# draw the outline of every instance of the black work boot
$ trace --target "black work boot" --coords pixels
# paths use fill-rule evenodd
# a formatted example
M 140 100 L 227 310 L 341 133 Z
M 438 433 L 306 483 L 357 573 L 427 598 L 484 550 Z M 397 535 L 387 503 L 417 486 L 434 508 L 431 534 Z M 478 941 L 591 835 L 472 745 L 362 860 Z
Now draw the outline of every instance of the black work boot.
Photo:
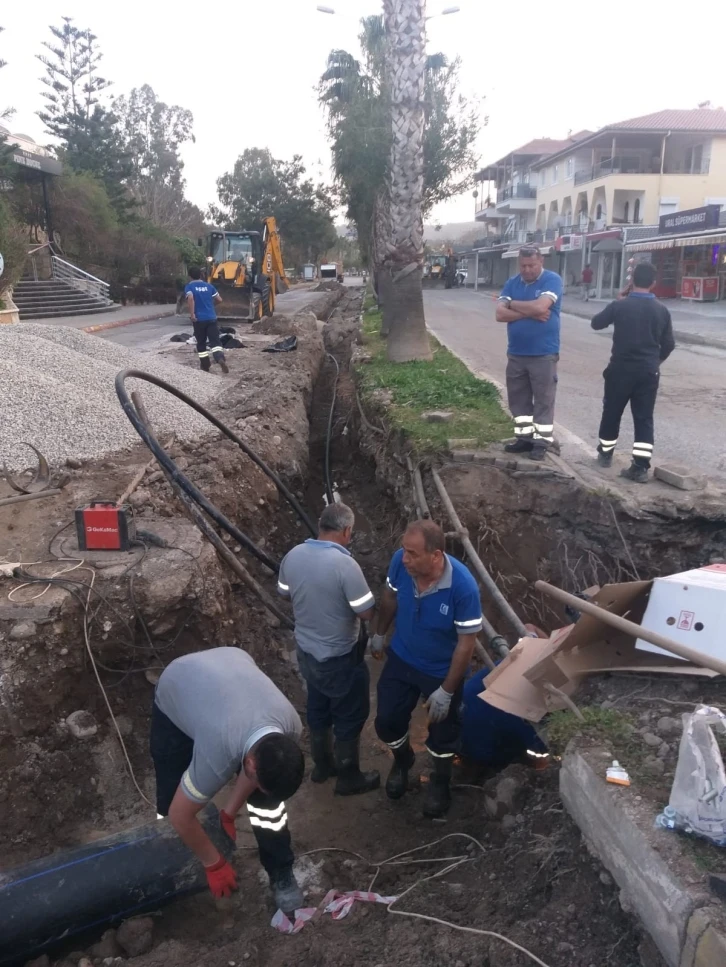
M 408 773 L 415 761 L 415 754 L 408 740 L 402 747 L 393 750 L 394 763 L 386 782 L 385 789 L 388 798 L 394 800 L 401 799 L 408 789 Z
M 207 372 L 211 372 L 211 363 L 209 357 L 205 357 L 200 359 L 200 367 L 202 371 Z
M 337 771 L 333 754 L 332 735 L 331 729 L 311 732 L 311 755 L 314 765 L 310 778 L 313 783 L 322 783 L 337 775 Z
M 603 468 L 611 468 L 613 460 L 613 455 L 614 451 L 612 450 L 605 452 L 598 450 L 597 457 L 597 461 L 599 466 Z
M 453 756 L 441 757 L 435 756 L 434 761 L 434 769 L 430 777 L 423 808 L 423 815 L 430 818 L 439 818 L 446 814 L 450 806 L 451 799 L 450 786 L 453 764 Z
M 335 741 L 335 765 L 337 772 L 337 779 L 334 790 L 335 795 L 347 796 L 370 792 L 380 787 L 380 775 L 377 771 L 361 772 L 359 759 L 360 749 L 360 737 L 346 741 Z
M 622 470 L 621 469 L 620 476 L 634 482 L 643 483 L 648 483 L 648 468 L 642 466 L 634 462 L 629 467 Z
M 544 461 L 549 448 L 547 444 L 538 441 L 534 443 L 532 448 L 528 455 L 530 460 L 539 462 Z
M 303 906 L 304 900 L 302 891 L 298 884 L 294 875 L 292 866 L 268 874 L 271 888 L 277 908 L 289 915 Z
M 504 450 L 508 453 L 523 453 L 531 451 L 533 447 L 533 441 L 531 437 L 520 436 L 514 441 L 505 445 Z
M 229 374 L 229 369 L 227 365 L 225 356 L 223 352 L 218 351 L 213 353 L 214 362 L 218 364 L 224 374 Z

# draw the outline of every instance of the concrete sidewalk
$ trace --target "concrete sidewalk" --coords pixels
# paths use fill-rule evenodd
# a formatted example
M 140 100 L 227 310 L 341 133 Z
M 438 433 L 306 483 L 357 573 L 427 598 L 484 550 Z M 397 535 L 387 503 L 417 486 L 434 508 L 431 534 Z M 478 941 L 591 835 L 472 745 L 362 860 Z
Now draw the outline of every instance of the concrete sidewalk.
M 93 333 L 174 315 L 176 310 L 175 305 L 161 304 L 128 306 L 93 314 L 64 316 L 37 320 L 32 319 L 24 320 L 30 322 L 39 322 L 46 325 L 56 325 L 77 328 L 89 333 Z M 23 325 L 23 319 L 16 325 Z
M 702 304 L 690 306 L 675 300 L 668 300 L 664 302 L 671 315 L 676 340 L 685 343 L 704 345 L 726 350 L 726 303 Z M 574 294 L 563 296 L 562 311 L 575 316 L 590 319 L 604 308 L 610 300 L 590 300 L 586 302 Z

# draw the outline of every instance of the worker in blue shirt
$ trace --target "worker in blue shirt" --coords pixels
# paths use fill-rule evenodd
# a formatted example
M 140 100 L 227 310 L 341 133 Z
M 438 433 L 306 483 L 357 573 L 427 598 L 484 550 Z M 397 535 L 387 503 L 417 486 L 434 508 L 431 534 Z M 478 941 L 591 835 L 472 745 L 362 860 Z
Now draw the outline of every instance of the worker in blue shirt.
M 196 340 L 201 370 L 209 372 L 211 368 L 211 360 L 218 364 L 225 375 L 229 372 L 220 338 L 215 305 L 222 302 L 221 297 L 212 283 L 202 279 L 200 269 L 192 265 L 188 272 L 191 281 L 185 287 L 185 293 Z
M 515 440 L 504 448 L 511 453 L 527 453 L 532 460 L 542 461 L 550 448 L 559 451 L 554 440 L 554 414 L 560 344 L 560 313 L 563 287 L 561 278 L 557 273 L 544 269 L 542 254 L 537 246 L 525 246 L 519 250 L 519 274 L 506 282 L 497 305 L 496 320 L 507 324 L 508 342 L 508 362 L 506 372 L 508 403 L 515 425 Z
M 371 652 L 375 658 L 383 658 L 385 635 L 395 617 L 395 629 L 378 686 L 378 700 L 375 726 L 378 737 L 391 749 L 395 760 L 385 786 L 389 799 L 400 799 L 408 788 L 408 773 L 414 763 L 415 756 L 409 740 L 410 718 L 419 700 L 424 697 L 429 721 L 427 748 L 433 759 L 433 772 L 423 810 L 426 816 L 439 817 L 447 813 L 450 803 L 450 784 L 453 761 L 460 735 L 459 709 L 463 685 L 473 653 L 476 634 L 482 629 L 482 614 L 478 586 L 465 566 L 445 553 L 445 537 L 440 527 L 429 519 L 411 523 L 402 538 L 402 547 L 392 559 L 379 610 L 376 635 L 371 638 Z

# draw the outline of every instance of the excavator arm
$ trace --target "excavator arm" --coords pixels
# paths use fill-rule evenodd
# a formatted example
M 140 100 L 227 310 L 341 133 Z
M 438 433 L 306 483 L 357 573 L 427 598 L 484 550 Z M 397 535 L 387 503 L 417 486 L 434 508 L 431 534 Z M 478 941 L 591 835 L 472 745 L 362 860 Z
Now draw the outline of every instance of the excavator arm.
M 282 257 L 279 232 L 274 217 L 268 217 L 264 221 L 263 243 L 264 247 L 263 270 L 272 279 L 279 280 L 280 291 L 284 292 L 289 288 L 290 282 L 285 273 Z M 277 291 L 277 283 L 273 288 Z

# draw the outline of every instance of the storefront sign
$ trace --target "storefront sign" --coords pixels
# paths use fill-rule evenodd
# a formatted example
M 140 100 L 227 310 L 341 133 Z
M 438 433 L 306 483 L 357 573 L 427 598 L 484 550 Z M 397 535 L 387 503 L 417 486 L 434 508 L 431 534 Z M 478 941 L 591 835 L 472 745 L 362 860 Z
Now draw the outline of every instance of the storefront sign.
M 709 205 L 704 207 L 672 213 L 660 216 L 659 223 L 659 234 L 676 234 L 694 230 L 698 231 L 706 229 L 717 228 L 719 224 L 720 205 Z
M 718 298 L 719 281 L 717 277 L 686 277 L 682 278 L 681 295 L 683 299 L 692 299 L 696 301 L 712 301 Z

